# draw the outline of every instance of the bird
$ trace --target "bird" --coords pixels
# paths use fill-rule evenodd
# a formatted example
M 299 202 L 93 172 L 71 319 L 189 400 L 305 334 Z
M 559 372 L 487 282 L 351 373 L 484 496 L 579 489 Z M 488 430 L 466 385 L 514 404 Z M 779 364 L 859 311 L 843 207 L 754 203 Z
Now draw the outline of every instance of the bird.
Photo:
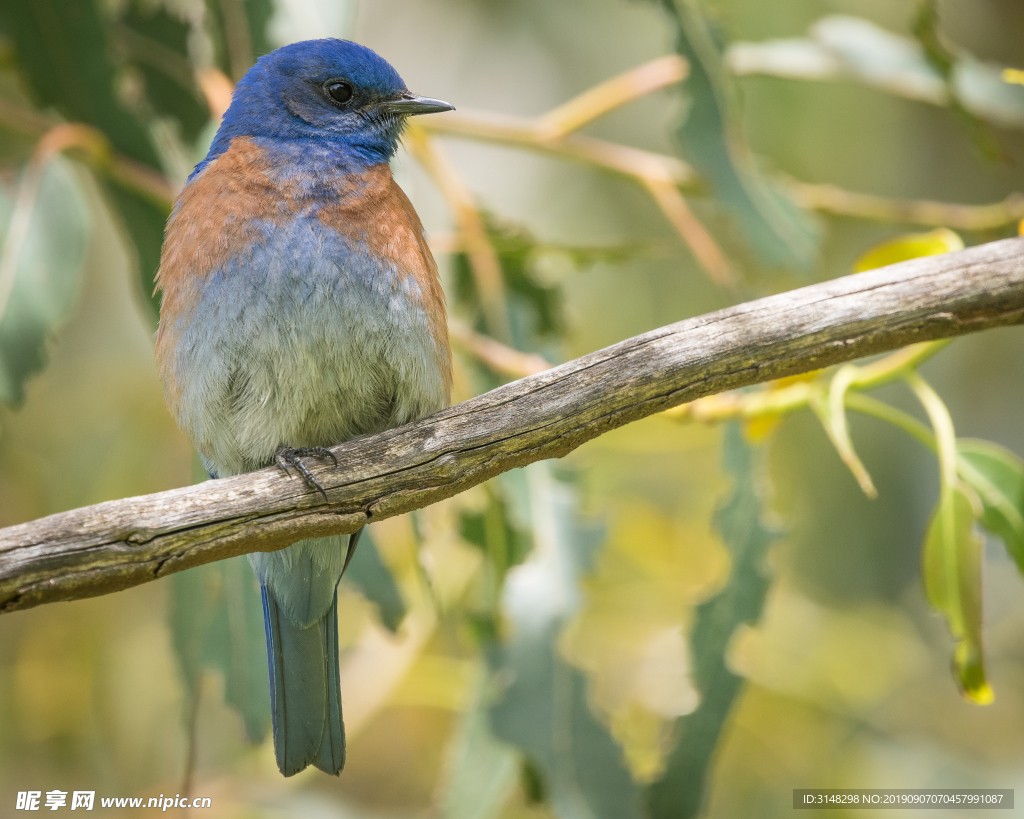
M 421 221 L 389 169 L 408 116 L 454 110 L 450 103 L 411 93 L 392 65 L 369 48 L 347 40 L 323 39 L 294 43 L 261 56 L 238 83 L 209 151 L 182 188 L 167 223 L 155 285 L 162 295 L 155 356 L 169 410 L 195 446 L 212 479 L 277 465 L 314 489 L 323 490 L 306 463 L 334 457 L 328 448 L 354 437 L 396 427 L 443 409 L 450 403 L 452 372 L 445 297 Z M 341 774 L 346 754 L 340 690 L 337 633 L 337 587 L 359 533 L 302 540 L 279 551 L 247 556 L 261 588 L 266 636 L 275 756 L 281 773 L 288 777 L 312 765 L 331 775 Z

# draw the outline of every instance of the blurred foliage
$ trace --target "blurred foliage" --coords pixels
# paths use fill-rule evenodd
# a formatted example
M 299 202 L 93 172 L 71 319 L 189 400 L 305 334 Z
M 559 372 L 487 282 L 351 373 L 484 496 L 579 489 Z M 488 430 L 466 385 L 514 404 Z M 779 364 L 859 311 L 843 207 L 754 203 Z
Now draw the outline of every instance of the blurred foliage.
M 756 167 L 745 143 L 734 98 L 735 90 L 723 64 L 721 45 L 700 3 L 695 0 L 662 0 L 676 28 L 676 46 L 678 53 L 689 61 L 690 74 L 685 85 L 687 104 L 686 114 L 677 132 L 683 155 L 708 177 L 715 197 L 732 211 L 739 221 L 743 235 L 754 247 L 763 261 L 768 264 L 809 269 L 816 253 L 813 227 L 807 214 L 802 213 Z
M 731 43 L 726 55 L 727 63 L 734 73 L 742 75 L 762 74 L 805 80 L 848 80 L 874 87 L 891 94 L 938 105 L 949 105 L 955 99 L 961 107 L 961 117 L 970 117 L 969 131 L 981 132 L 980 138 L 989 142 L 990 155 L 1005 158 L 999 144 L 991 145 L 992 137 L 984 122 L 1017 128 L 1024 127 L 1024 90 L 1004 79 L 1002 66 L 980 60 L 959 48 L 953 52 L 936 40 L 936 4 L 921 4 L 917 17 L 916 38 L 897 33 L 863 17 L 835 14 L 823 17 L 811 24 L 807 37 Z M 921 43 L 922 38 L 933 46 L 931 58 Z
M 381 623 L 392 633 L 397 632 L 407 612 L 404 601 L 391 573 L 381 559 L 376 545 L 369 531 L 365 530 L 360 534 L 359 545 L 360 560 L 351 564 L 345 575 L 346 579 L 358 589 L 366 599 L 376 607 Z
M 175 575 L 172 581 L 170 623 L 173 643 L 189 698 L 193 701 L 189 713 L 195 705 L 204 671 L 214 671 L 223 676 L 225 701 L 241 713 L 248 738 L 255 743 L 261 741 L 268 732 L 270 703 L 266 677 L 264 636 L 260 627 L 262 608 L 259 589 L 245 558 L 234 558 Z
M 0 344 L 0 400 L 16 406 L 24 400 L 24 382 L 46 366 L 46 342 L 68 317 L 78 298 L 89 230 L 89 215 L 74 178 L 75 170 L 65 161 L 54 161 L 45 168 L 34 192 L 35 207 L 16 224 L 15 217 L 17 192 L 0 189 L 0 222 L 5 224 L 4 236 L 9 237 L 0 259 Z
M 493 737 L 481 689 L 463 715 L 463 723 L 452 739 L 449 775 L 441 798 L 442 814 L 447 819 L 490 819 L 500 815 L 516 783 L 517 773 L 521 773 L 524 788 L 532 802 L 539 802 L 543 797 L 539 781 L 526 778 L 533 774 L 533 768 L 520 760 L 513 749 Z
M 74 0 L 41 0 L 37 3 L 7 3 L 0 6 L 0 26 L 9 33 L 15 46 L 21 77 L 39 106 L 56 110 L 68 121 L 86 123 L 98 129 L 109 141 L 111 148 L 144 165 L 155 169 L 159 167 L 158 151 L 144 122 L 130 110 L 128 100 L 118 98 L 117 67 L 113 61 L 109 34 L 112 21 L 103 17 L 99 4 Z M 153 280 L 158 264 L 164 224 L 169 213 L 168 203 L 155 203 L 139 192 L 111 182 L 108 192 L 130 235 L 138 260 L 143 293 L 153 299 Z
M 509 681 L 490 710 L 490 721 L 496 737 L 522 750 L 529 765 L 527 779 L 533 782 L 533 798 L 547 802 L 558 816 L 630 819 L 639 816 L 639 795 L 623 762 L 623 754 L 607 728 L 597 720 L 587 702 L 585 676 L 559 656 L 559 634 L 580 605 L 579 580 L 588 569 L 603 536 L 602 528 L 595 522 L 579 520 L 573 490 L 551 477 L 549 465 L 542 463 L 527 467 L 536 556 L 505 584 L 504 609 L 511 635 L 487 650 L 488 663 L 496 679 Z
M 275 47 L 268 37 L 268 27 L 274 12 L 274 6 L 271 0 L 206 0 L 206 9 L 210 25 L 206 28 L 214 44 L 216 64 L 223 72 L 237 80 L 259 56 L 270 52 Z
M 1024 574 L 1024 518 L 1019 510 L 1024 509 L 1024 464 L 1019 457 L 1005 448 L 987 441 L 960 438 L 957 442 L 957 450 L 961 461 L 959 468 L 962 477 L 978 494 L 978 500 L 982 506 L 981 522 L 987 529 L 1001 538 L 1020 571 Z
M 767 550 L 777 535 L 764 526 L 755 454 L 743 439 L 737 424 L 726 429 L 724 466 L 735 482 L 731 497 L 716 514 L 716 523 L 733 561 L 729 582 L 718 594 L 698 606 L 691 641 L 694 685 L 701 697 L 700 706 L 677 721 L 678 743 L 667 759 L 663 775 L 647 789 L 651 819 L 686 818 L 699 816 L 705 796 L 706 780 L 722 730 L 742 687 L 743 679 L 726 666 L 726 651 L 737 627 L 755 624 L 760 617 L 770 584 L 766 572 Z
M 560 464 L 537 463 L 413 515 L 377 523 L 365 534 L 339 593 L 341 676 L 350 751 L 344 776 L 280 779 L 267 741 L 268 691 L 258 591 L 243 558 L 201 567 L 126 593 L 4 616 L 0 639 L 0 805 L 25 786 L 152 796 L 190 786 L 226 816 L 442 816 L 449 819 L 790 815 L 792 787 L 1001 787 L 1023 759 L 1024 467 L 1019 407 L 1024 398 L 1024 361 L 1017 332 L 1001 331 L 947 345 L 920 345 L 875 360 L 708 399 L 598 438 Z M 900 3 L 670 0 L 646 4 L 388 0 L 362 4 L 352 30 L 349 5 L 326 0 L 36 0 L 0 5 L 0 521 L 4 526 L 65 509 L 190 482 L 191 446 L 168 420 L 152 364 L 153 282 L 170 197 L 204 153 L 215 127 L 216 95 L 260 56 L 298 33 L 353 36 L 393 61 L 414 90 L 450 99 L 466 111 L 537 112 L 659 54 L 670 42 L 690 63 L 685 81 L 584 121 L 581 139 L 620 162 L 691 163 L 702 177 L 677 199 L 523 152 L 452 140 L 449 173 L 461 200 L 399 156 L 396 171 L 436 240 L 453 317 L 482 331 L 480 258 L 494 259 L 514 347 L 556 362 L 733 300 L 707 278 L 682 241 L 696 225 L 742 274 L 743 293 L 786 289 L 810 274 L 820 280 L 1012 234 L 1017 221 L 1008 217 L 983 231 L 906 233 L 906 214 L 883 197 L 993 202 L 1024 188 L 1024 88 L 1003 80 L 1005 67 L 1024 67 L 1024 11 L 1011 0 Z M 877 191 L 891 226 L 799 210 L 770 167 L 804 180 Z M 457 397 L 485 392 L 509 375 L 457 338 Z M 476 212 L 486 253 L 470 252 L 459 207 Z M 907 434 L 937 454 L 939 468 L 905 445 Z M 963 699 L 944 671 L 950 654 Z M 976 148 L 1017 163 L 992 165 Z
M 112 31 L 125 55 L 127 65 L 139 72 L 145 90 L 144 103 L 152 106 L 154 115 L 171 118 L 180 128 L 180 137 L 189 143 L 194 143 L 209 120 L 210 112 L 197 82 L 189 57 L 188 46 L 191 29 L 188 22 L 173 15 L 164 8 L 137 2 L 130 4 Z
M 519 311 L 530 324 L 525 328 L 527 334 L 548 335 L 564 332 L 565 326 L 562 311 L 562 296 L 558 287 L 538 281 L 531 268 L 538 246 L 536 239 L 520 226 L 497 222 L 491 215 L 485 215 L 485 225 L 489 238 L 500 261 L 504 282 L 513 305 L 511 309 Z M 463 310 L 479 311 L 479 298 L 468 255 L 460 252 L 454 259 L 454 285 L 456 302 Z M 575 263 L 587 263 L 597 253 L 577 250 L 568 257 Z
M 117 69 L 111 57 L 108 33 L 111 21 L 105 19 L 98 4 L 68 0 L 43 0 L 30 4 L 5 4 L 0 10 L 2 25 L 14 45 L 21 78 L 29 87 L 36 103 L 43 108 L 54 108 L 68 120 L 84 122 L 99 128 L 108 138 L 114 148 L 135 160 L 155 167 L 158 163 L 157 154 L 144 125 L 117 96 Z
M 499 492 L 501 484 L 495 483 L 487 486 L 487 505 L 482 511 L 468 510 L 461 512 L 459 523 L 459 533 L 464 541 L 479 549 L 483 555 L 483 576 L 481 582 L 481 599 L 477 611 L 472 614 L 474 627 L 485 641 L 496 639 L 498 633 L 500 617 L 500 595 L 508 571 L 525 560 L 533 546 L 532 537 L 513 520 L 509 507 Z
M 1009 162 L 1009 158 L 986 122 L 965 107 L 952 83 L 957 59 L 940 31 L 940 14 L 937 0 L 918 0 L 918 8 L 910 28 L 921 46 L 926 59 L 947 85 L 950 110 L 963 124 L 977 146 L 989 160 Z

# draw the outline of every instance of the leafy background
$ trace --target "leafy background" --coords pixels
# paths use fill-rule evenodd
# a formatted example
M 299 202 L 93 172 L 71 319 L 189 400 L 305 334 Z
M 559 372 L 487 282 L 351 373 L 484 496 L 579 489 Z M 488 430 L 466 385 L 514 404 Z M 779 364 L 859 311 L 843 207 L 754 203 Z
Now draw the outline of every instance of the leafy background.
M 118 594 L 0 617 L 0 813 L 7 814 L 19 789 L 95 790 L 101 795 L 210 795 L 216 816 L 472 817 L 476 819 L 789 815 L 793 787 L 1024 787 L 1024 590 L 1015 564 L 1024 558 L 1024 436 L 1024 359 L 1019 331 L 1003 329 L 923 352 L 887 386 L 853 369 L 773 386 L 735 399 L 794 402 L 739 423 L 723 403 L 703 405 L 715 424 L 694 423 L 695 410 L 650 419 L 595 440 L 561 462 L 534 465 L 416 514 L 376 524 L 342 584 L 338 618 L 350 763 L 337 781 L 312 770 L 284 781 L 273 764 L 260 615 L 248 566 L 234 559 Z M 1012 0 L 561 1 L 521 0 L 162 0 L 36 0 L 0 4 L 0 525 L 198 480 L 190 444 L 168 418 L 152 362 L 152 279 L 168 197 L 210 143 L 217 85 L 238 78 L 254 57 L 281 43 L 322 35 L 350 36 L 390 58 L 413 89 L 474 109 L 534 118 L 617 73 L 678 50 L 689 62 L 689 78 L 620 107 L 585 128 L 588 136 L 689 161 L 702 179 L 680 187 L 693 214 L 679 222 L 678 195 L 550 155 L 439 134 L 441 117 L 413 132 L 394 169 L 432 232 L 454 314 L 463 327 L 554 362 L 732 302 L 891 261 L 1016 234 L 1020 200 L 921 218 L 921 200 L 985 206 L 1024 189 L 1024 88 L 1003 80 L 1002 67 L 1024 67 L 1024 9 Z M 489 389 L 524 365 L 501 369 L 460 333 L 458 399 Z M 947 407 L 960 440 L 938 439 L 944 467 L 920 443 Z M 726 264 L 691 251 L 678 226 L 704 229 Z M 915 399 L 916 370 L 937 390 L 929 415 Z M 966 594 L 952 598 L 941 570 L 951 565 Z M 497 288 L 484 274 L 497 261 Z M 861 490 L 867 473 L 878 498 Z

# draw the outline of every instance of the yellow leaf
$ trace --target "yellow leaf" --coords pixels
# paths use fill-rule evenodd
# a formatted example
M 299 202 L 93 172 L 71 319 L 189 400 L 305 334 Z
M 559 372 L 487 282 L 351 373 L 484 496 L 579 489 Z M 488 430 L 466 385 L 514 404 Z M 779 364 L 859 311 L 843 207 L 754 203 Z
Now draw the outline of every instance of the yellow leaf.
M 816 369 L 807 372 L 774 380 L 767 385 L 774 390 L 784 389 L 795 384 L 814 381 L 822 373 L 822 369 Z
M 781 422 L 782 418 L 781 414 L 765 415 L 756 417 L 749 420 L 745 423 L 743 431 L 746 438 L 750 443 L 762 443 L 777 429 Z
M 929 232 L 903 235 L 880 244 L 865 252 L 854 264 L 854 272 L 862 272 L 919 257 L 941 254 L 963 249 L 964 243 L 957 233 L 945 228 L 940 228 Z
M 1015 84 L 1024 85 L 1024 70 L 1008 68 L 1004 69 L 1003 70 L 1001 75 L 1004 82 L 1011 84 Z

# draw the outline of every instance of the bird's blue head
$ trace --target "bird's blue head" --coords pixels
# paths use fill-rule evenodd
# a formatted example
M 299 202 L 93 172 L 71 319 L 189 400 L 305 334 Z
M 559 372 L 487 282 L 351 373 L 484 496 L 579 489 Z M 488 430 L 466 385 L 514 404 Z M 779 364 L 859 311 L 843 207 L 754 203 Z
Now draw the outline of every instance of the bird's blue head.
M 246 136 L 286 142 L 312 140 L 341 153 L 347 161 L 363 166 L 388 161 L 394 155 L 405 119 L 409 115 L 453 110 L 453 106 L 442 101 L 411 94 L 394 68 L 373 51 L 348 40 L 326 39 L 293 43 L 260 58 L 238 83 L 206 162 L 225 151 L 233 137 Z

